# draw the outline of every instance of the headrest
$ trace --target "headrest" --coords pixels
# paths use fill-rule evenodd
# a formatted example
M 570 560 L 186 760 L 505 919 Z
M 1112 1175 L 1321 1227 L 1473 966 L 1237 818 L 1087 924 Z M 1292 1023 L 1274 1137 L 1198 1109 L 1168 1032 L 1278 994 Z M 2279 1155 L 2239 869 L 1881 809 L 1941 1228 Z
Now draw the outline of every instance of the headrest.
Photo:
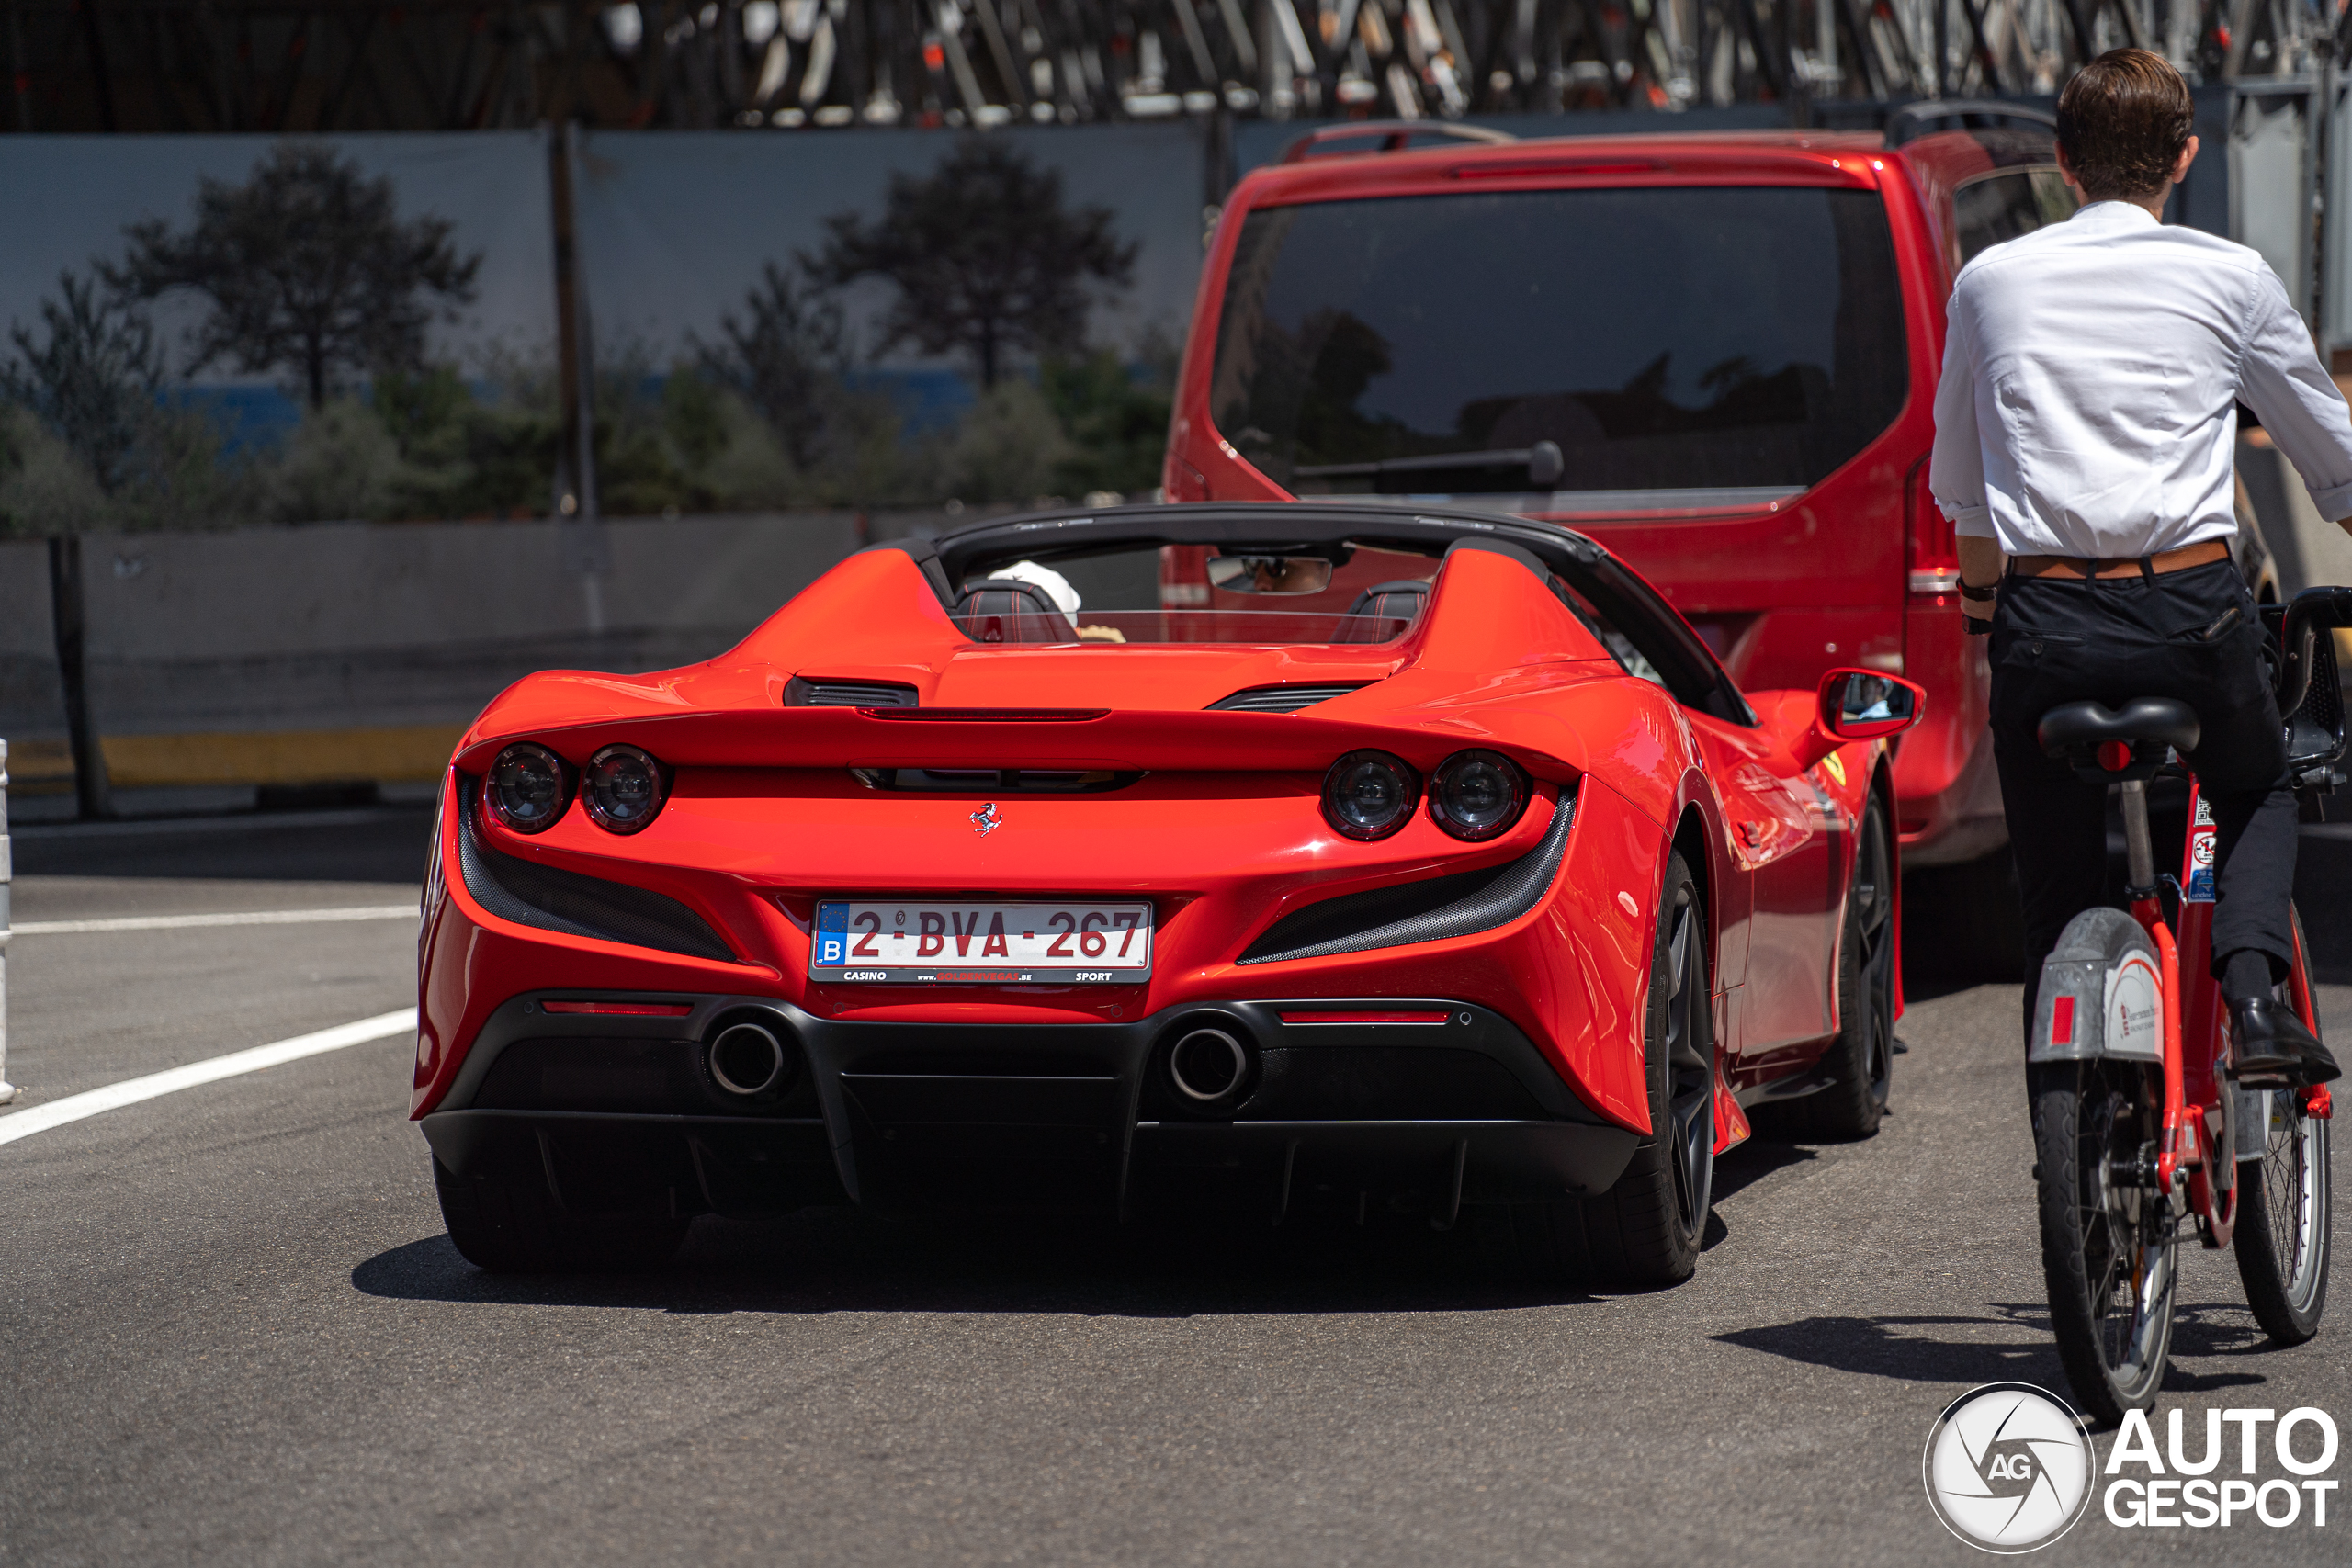
M 963 590 L 953 615 L 957 625 L 974 640 L 986 643 L 1062 643 L 1078 641 L 1075 629 L 1042 587 L 1017 580 L 998 578 L 970 583 Z

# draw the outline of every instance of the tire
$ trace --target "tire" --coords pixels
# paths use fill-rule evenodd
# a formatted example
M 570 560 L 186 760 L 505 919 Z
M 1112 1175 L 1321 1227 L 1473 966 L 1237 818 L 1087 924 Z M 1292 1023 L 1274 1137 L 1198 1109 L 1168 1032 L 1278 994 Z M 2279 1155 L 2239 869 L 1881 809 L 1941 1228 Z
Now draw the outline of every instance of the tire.
M 1679 1283 L 1694 1273 L 1712 1196 L 1715 1066 L 1705 912 L 1686 864 L 1679 853 L 1669 857 L 1662 887 L 1645 1034 L 1645 1059 L 1652 1135 L 1642 1141 L 1617 1183 L 1600 1196 L 1510 1203 L 1483 1216 L 1516 1269 L 1544 1279 L 1635 1289 Z
M 481 1269 L 493 1273 L 583 1269 L 644 1269 L 666 1264 L 686 1232 L 687 1220 L 632 1213 L 574 1221 L 559 1214 L 544 1183 L 536 1178 L 458 1176 L 435 1157 L 433 1162 L 435 1183 L 448 1235 L 461 1255 Z
M 2042 1259 L 2054 1338 L 2078 1404 L 2097 1421 L 2113 1426 L 2131 1409 L 2150 1409 L 2164 1378 L 2172 1331 L 2178 1264 L 2177 1222 L 2170 1202 L 2154 1190 L 2115 1179 L 2118 1167 L 2154 1161 L 2162 1130 L 2164 1089 L 2161 1068 L 2106 1058 L 2030 1066 Z
M 2304 1115 L 2299 1096 L 2290 1090 L 2241 1094 L 2239 1114 L 2257 1116 L 2265 1150 L 2259 1157 L 2239 1162 L 2239 1210 L 2233 1247 L 2249 1306 L 2267 1335 L 2283 1345 L 2299 1345 L 2314 1337 L 2324 1308 L 2332 1246 L 2330 1122 Z M 2304 970 L 2300 915 L 2294 917 L 2298 971 Z M 2302 1021 L 2317 1035 L 2320 1021 L 2312 1016 Z M 2282 1001 L 2292 992 L 2281 987 Z
M 1856 863 L 1842 931 L 1837 972 L 1839 1031 L 1819 1065 L 1833 1077 L 1830 1086 L 1796 1100 L 1758 1105 L 1750 1111 L 1751 1123 L 1765 1135 L 1790 1140 L 1859 1140 L 1874 1136 L 1889 1101 L 1894 1049 L 1895 940 L 1894 868 L 1891 837 L 1882 800 L 1873 793 L 1858 830 Z

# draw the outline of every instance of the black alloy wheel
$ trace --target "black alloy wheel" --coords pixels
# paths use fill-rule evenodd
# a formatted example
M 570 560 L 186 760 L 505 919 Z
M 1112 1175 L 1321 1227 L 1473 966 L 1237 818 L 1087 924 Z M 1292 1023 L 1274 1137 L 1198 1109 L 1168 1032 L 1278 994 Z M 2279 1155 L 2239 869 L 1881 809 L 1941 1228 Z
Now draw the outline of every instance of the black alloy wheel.
M 1681 1228 L 1696 1242 L 1711 1206 L 1714 1135 L 1714 1071 L 1704 933 L 1695 892 L 1685 881 L 1662 923 L 1668 928 L 1668 991 L 1664 1044 L 1667 1067 L 1668 1134 L 1670 1143 L 1675 1194 Z
M 1651 1129 L 1613 1186 L 1600 1196 L 1488 1205 L 1477 1217 L 1482 1240 L 1514 1269 L 1541 1278 L 1619 1288 L 1656 1287 L 1686 1280 L 1695 1270 L 1712 1203 L 1716 1075 L 1709 927 L 1704 905 L 1684 860 L 1677 852 L 1668 858 L 1661 890 L 1645 1018 L 1645 1061 Z
M 1874 1136 L 1889 1104 L 1895 1048 L 1894 1000 L 1896 976 L 1895 865 L 1887 814 L 1881 795 L 1872 792 L 1857 829 L 1855 863 L 1847 898 L 1837 969 L 1839 1029 L 1819 1064 L 1831 1079 L 1827 1086 L 1802 1099 L 1757 1106 L 1749 1113 L 1756 1131 L 1770 1136 L 1792 1139 L 1856 1140 Z

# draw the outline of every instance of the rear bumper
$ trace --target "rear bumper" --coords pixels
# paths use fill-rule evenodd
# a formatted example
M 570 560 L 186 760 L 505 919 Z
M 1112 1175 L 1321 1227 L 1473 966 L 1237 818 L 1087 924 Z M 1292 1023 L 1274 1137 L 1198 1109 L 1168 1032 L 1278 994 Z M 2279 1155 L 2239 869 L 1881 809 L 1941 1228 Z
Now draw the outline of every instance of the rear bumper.
M 421 1121 L 435 1156 L 457 1174 L 545 1179 L 560 1205 L 580 1214 L 646 1207 L 751 1216 L 842 1200 L 884 1208 L 1013 1207 L 1127 1213 L 1158 1207 L 1233 1207 L 1271 1213 L 1372 1191 L 1449 1221 L 1461 1203 L 1602 1191 L 1615 1182 L 1640 1139 L 1586 1108 L 1514 1025 L 1488 1010 L 1452 1000 L 1192 1004 L 1124 1024 L 1002 1025 L 827 1021 L 765 998 L 674 995 L 630 998 L 688 1007 L 678 1018 L 549 1016 L 527 995 L 494 1013 L 443 1106 Z M 1246 1042 L 1253 1062 L 1246 1093 L 1210 1114 L 1185 1106 L 1168 1076 L 1167 1049 L 1179 1035 L 1207 1023 Z M 790 1086 L 758 1104 L 728 1095 L 709 1078 L 705 1041 L 743 1019 L 787 1035 L 797 1060 Z M 1286 1023 L 1288 1010 L 1427 1011 L 1443 1023 Z

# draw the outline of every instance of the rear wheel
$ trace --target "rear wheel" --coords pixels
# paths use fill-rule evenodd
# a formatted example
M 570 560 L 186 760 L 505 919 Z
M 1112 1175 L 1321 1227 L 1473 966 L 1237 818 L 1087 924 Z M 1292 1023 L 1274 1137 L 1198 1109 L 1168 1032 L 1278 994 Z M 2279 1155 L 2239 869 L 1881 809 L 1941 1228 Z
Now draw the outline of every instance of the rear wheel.
M 2107 1057 L 2029 1066 L 2036 1145 L 2042 1258 L 2054 1337 L 2078 1404 L 2098 1421 L 2117 1424 L 2127 1410 L 2150 1408 L 2164 1377 L 2172 1329 L 2177 1270 L 2177 1220 L 2168 1198 L 2151 1185 L 2162 1129 L 2164 1089 L 2161 1068 Z
M 1543 1277 L 1634 1287 L 1677 1283 L 1694 1272 L 1712 1194 L 1715 1071 L 1705 913 L 1686 864 L 1678 853 L 1669 858 L 1662 890 L 1646 1018 L 1645 1054 L 1652 1134 L 1642 1142 L 1616 1184 L 1600 1197 L 1513 1203 L 1490 1217 L 1520 1268 Z
M 1874 1135 L 1889 1102 L 1894 1048 L 1895 937 L 1894 865 L 1890 833 L 1882 800 L 1873 793 L 1858 829 L 1856 860 L 1838 962 L 1839 1030 L 1820 1065 L 1832 1077 L 1829 1086 L 1800 1100 L 1757 1106 L 1749 1114 L 1758 1130 L 1773 1136 L 1800 1139 L 1860 1139 Z
M 2262 1152 L 2257 1158 L 2240 1161 L 2238 1214 L 2233 1247 L 2250 1308 L 2267 1334 L 2283 1344 L 2301 1344 L 2314 1336 L 2324 1307 L 2331 1247 L 2329 1122 L 2306 1115 L 2300 1093 L 2284 1089 L 2242 1093 L 2238 1113 L 2261 1134 Z M 2281 1000 L 2309 994 L 2299 915 L 2295 926 L 2298 970 Z M 2313 1015 L 2302 1020 L 2316 1036 L 2320 1021 Z
M 509 1175 L 460 1177 L 436 1158 L 432 1162 L 436 1190 L 450 1240 L 468 1260 L 491 1272 L 657 1268 L 673 1257 L 689 1222 L 652 1213 L 625 1213 L 574 1220 L 559 1213 L 543 1181 L 535 1177 Z

